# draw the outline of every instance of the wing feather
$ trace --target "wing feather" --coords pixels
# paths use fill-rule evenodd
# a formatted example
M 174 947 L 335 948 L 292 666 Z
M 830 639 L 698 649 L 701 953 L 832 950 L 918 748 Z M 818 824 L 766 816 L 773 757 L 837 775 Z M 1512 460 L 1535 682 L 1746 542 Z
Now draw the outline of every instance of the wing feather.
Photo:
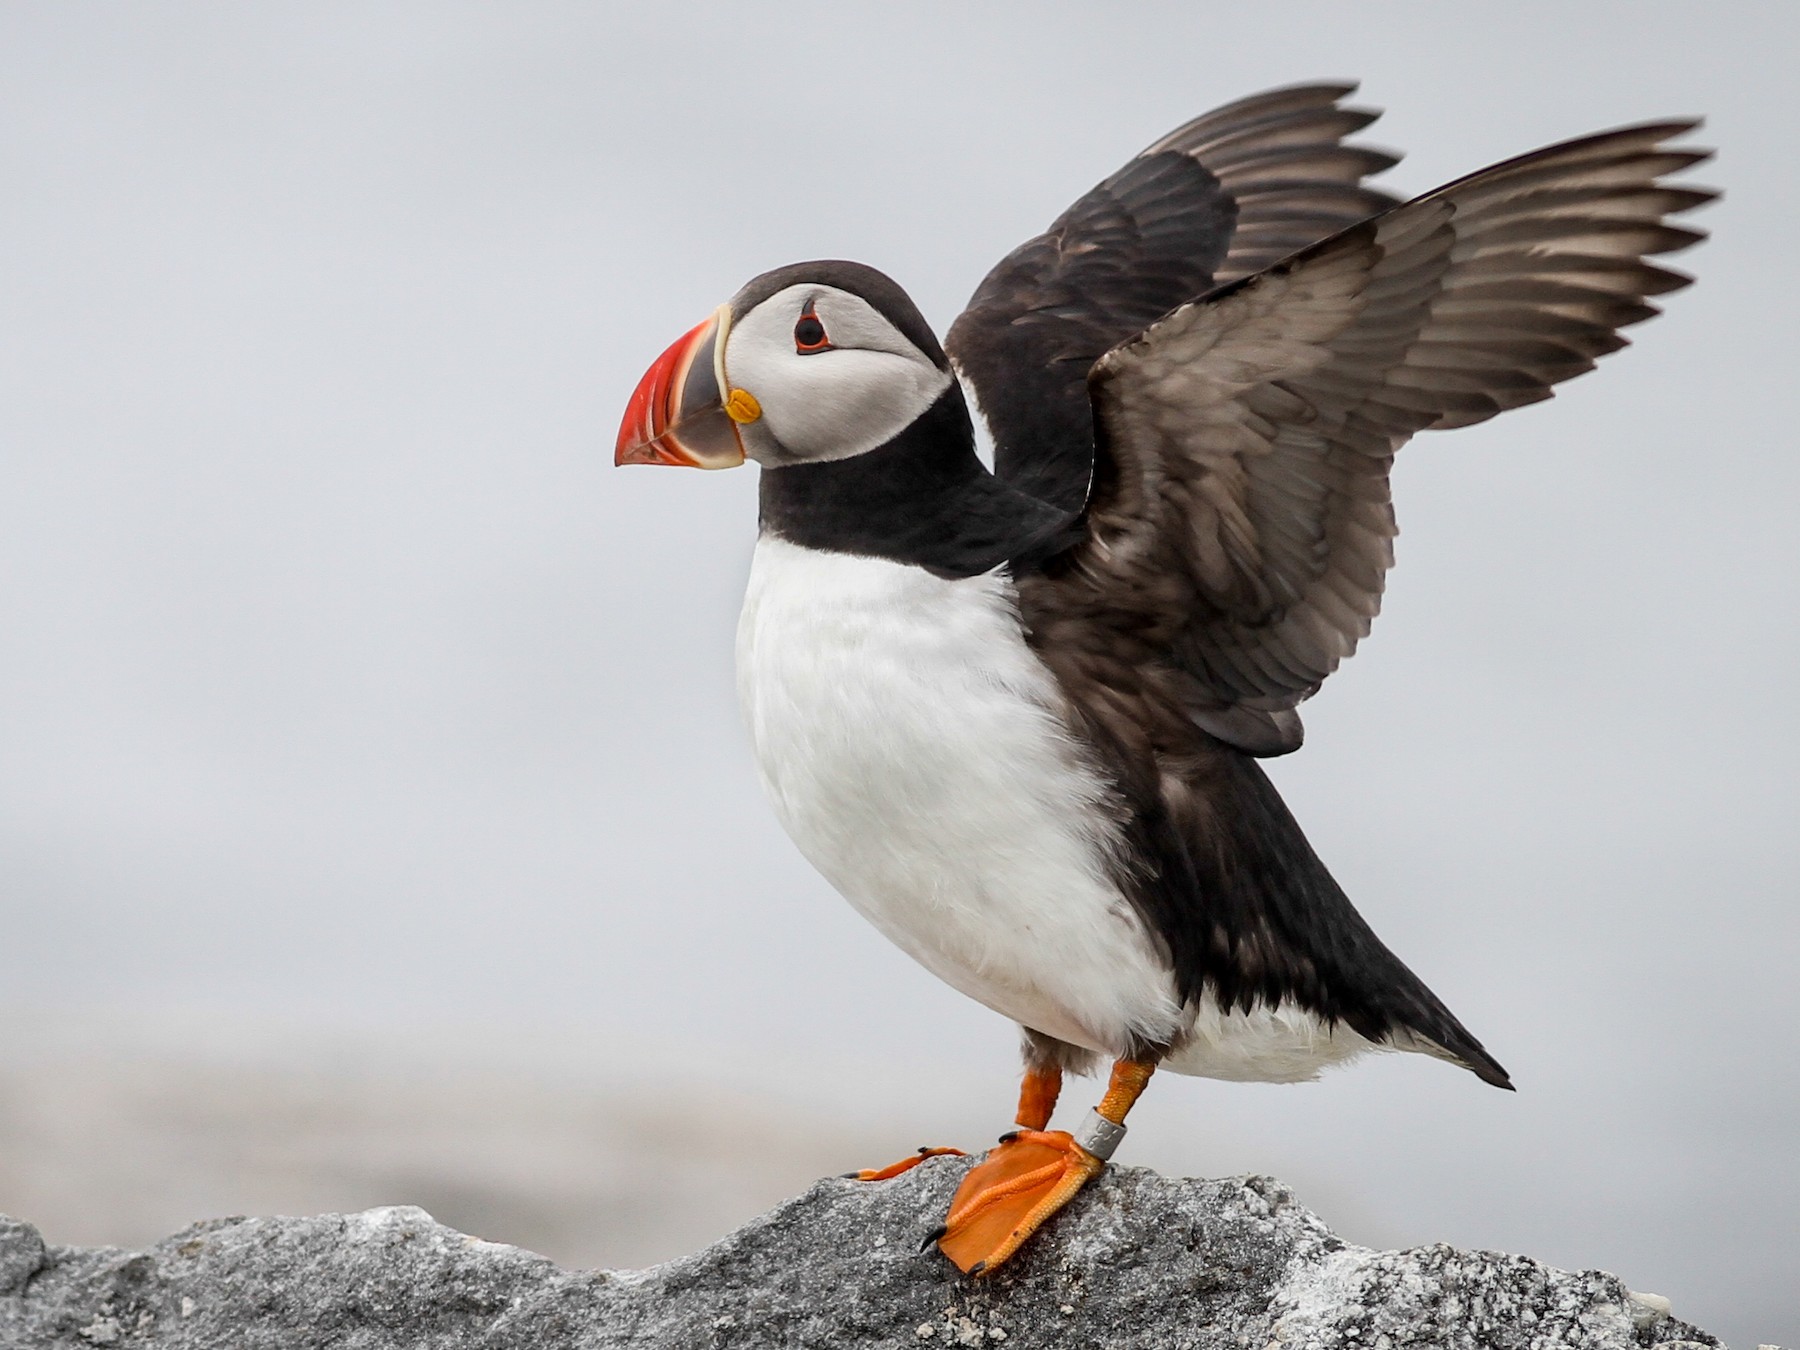
M 1072 616 L 1097 629 L 1083 640 L 1098 648 L 1112 622 L 1153 638 L 1203 724 L 1243 726 L 1242 709 L 1281 714 L 1312 693 L 1370 630 L 1393 557 L 1394 519 L 1388 482 L 1393 453 L 1416 432 L 1468 425 L 1552 395 L 1554 387 L 1627 343 L 1619 331 L 1659 312 L 1647 299 L 1680 287 L 1688 279 L 1646 260 L 1696 243 L 1702 233 L 1666 219 L 1709 201 L 1714 193 L 1661 180 L 1706 158 L 1705 152 L 1665 145 L 1697 124 L 1668 121 L 1581 138 L 1485 170 L 1347 228 L 1267 269 L 1178 308 L 1097 360 L 1088 381 L 1103 445 L 1084 544 L 1025 588 L 1029 610 Z M 1313 130 L 1350 123 L 1307 108 Z M 1276 749 L 1298 744 L 1298 722 L 1292 726 Z
M 1087 501 L 1094 462 L 1094 431 L 1085 375 L 1103 353 L 1219 283 L 1254 272 L 1396 202 L 1360 180 L 1396 162 L 1390 153 L 1340 143 L 1378 117 L 1377 112 L 1341 106 L 1354 84 L 1319 84 L 1264 93 L 1210 112 L 1165 136 L 1071 206 L 1045 232 L 1018 247 L 986 276 L 944 344 L 989 424 L 996 446 L 996 473 L 1010 484 L 1074 514 Z

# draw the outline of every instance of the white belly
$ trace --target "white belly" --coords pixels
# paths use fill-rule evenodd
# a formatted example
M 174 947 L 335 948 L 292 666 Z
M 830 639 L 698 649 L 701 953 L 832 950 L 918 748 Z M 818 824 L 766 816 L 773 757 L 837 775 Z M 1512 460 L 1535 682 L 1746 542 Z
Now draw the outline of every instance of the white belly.
M 1055 714 L 1054 680 L 1022 641 L 1008 581 L 994 574 L 951 582 L 901 563 L 807 550 L 767 537 L 758 543 L 739 631 L 738 673 L 745 718 L 765 785 L 780 820 L 808 860 L 887 937 L 953 987 L 1026 1026 L 1089 1049 L 1121 1054 L 1131 1036 L 1165 1040 L 1180 1023 L 1170 977 L 1132 909 L 1105 875 L 1103 840 L 1084 827 L 1106 790 L 1079 762 Z
M 765 537 L 757 545 L 738 636 L 738 679 L 744 714 L 762 778 L 779 819 L 807 859 L 888 938 L 950 985 L 1012 1020 L 1059 1039 L 1116 1057 L 1134 1039 L 1161 1043 L 1189 1037 L 1165 1063 L 1176 1071 L 1225 1078 L 1288 1081 L 1314 1077 L 1322 1066 L 1371 1047 L 1342 1027 L 1334 1035 L 1298 1009 L 1224 1015 L 1179 1007 L 1169 969 L 1104 866 L 1111 833 L 1099 824 L 1107 791 L 1062 730 L 1055 681 L 1022 640 L 1009 580 L 995 574 L 951 582 L 889 561 L 814 551 Z

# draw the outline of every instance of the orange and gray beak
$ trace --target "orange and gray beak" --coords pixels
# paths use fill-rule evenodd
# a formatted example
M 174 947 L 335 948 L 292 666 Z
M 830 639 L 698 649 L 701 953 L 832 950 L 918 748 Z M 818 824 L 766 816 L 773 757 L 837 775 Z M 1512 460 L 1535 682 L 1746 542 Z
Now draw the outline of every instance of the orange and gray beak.
M 757 420 L 761 410 L 746 390 L 731 390 L 723 371 L 723 353 L 730 322 L 729 306 L 721 306 L 714 314 L 670 346 L 648 370 L 631 397 L 616 444 L 615 464 L 659 464 L 718 469 L 740 466 L 746 457 L 738 424 Z

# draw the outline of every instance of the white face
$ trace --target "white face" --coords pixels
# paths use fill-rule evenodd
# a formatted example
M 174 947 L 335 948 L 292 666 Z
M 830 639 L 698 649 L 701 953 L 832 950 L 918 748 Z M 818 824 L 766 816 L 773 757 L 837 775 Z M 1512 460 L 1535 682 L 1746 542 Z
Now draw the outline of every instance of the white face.
M 776 293 L 730 324 L 724 356 L 724 372 L 731 387 L 746 389 L 760 404 L 761 418 L 739 426 L 746 455 L 769 467 L 849 458 L 885 444 L 933 405 L 952 379 L 863 298 L 824 284 L 798 284 Z

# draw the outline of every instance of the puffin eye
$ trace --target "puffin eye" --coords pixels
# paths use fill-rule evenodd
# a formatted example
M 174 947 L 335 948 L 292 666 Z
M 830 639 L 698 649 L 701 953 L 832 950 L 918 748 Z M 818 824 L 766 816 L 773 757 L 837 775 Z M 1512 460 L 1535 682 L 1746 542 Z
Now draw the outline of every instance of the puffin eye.
M 826 350 L 831 346 L 823 324 L 809 305 L 797 322 L 794 329 L 794 340 L 797 353 L 808 354 Z

